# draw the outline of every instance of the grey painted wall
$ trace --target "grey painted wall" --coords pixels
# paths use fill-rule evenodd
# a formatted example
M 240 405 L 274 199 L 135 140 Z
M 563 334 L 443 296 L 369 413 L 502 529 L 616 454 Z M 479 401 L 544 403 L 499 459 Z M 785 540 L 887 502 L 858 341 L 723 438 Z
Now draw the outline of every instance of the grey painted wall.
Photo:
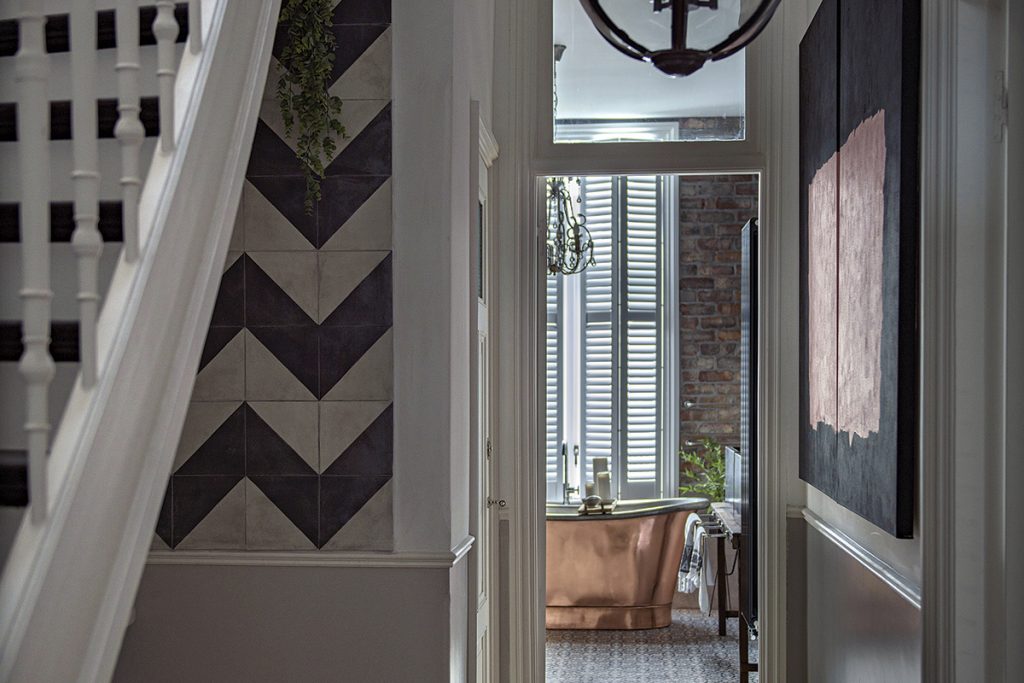
M 127 631 L 114 680 L 119 683 L 180 683 L 184 681 L 244 681 L 251 683 L 290 681 L 449 681 L 449 571 L 445 569 L 149 565 L 136 602 L 136 619 Z
M 786 526 L 786 542 L 789 561 L 787 565 L 786 644 L 786 683 L 804 683 L 808 682 L 807 669 L 807 567 L 806 561 L 807 523 L 801 518 L 788 518 Z
M 842 548 L 815 529 L 807 526 L 806 535 L 807 580 L 806 607 L 807 680 L 834 683 L 908 683 L 921 680 L 921 611 Z

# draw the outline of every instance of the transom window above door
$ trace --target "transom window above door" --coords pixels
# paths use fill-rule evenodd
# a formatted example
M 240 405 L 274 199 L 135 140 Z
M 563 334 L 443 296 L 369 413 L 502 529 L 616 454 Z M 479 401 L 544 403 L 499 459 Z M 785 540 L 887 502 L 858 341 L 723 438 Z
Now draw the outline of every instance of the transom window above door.
M 672 77 L 643 62 L 633 60 L 616 51 L 601 37 L 578 0 L 552 0 L 554 143 L 645 141 L 728 141 L 746 139 L 746 49 L 720 61 L 706 63 L 699 71 L 685 77 Z M 719 38 L 742 25 L 753 4 L 743 0 L 716 0 L 715 8 L 691 6 L 688 21 L 688 43 L 695 47 L 709 46 Z M 601 5 L 616 20 L 630 19 L 636 40 L 653 44 L 667 43 L 671 27 L 671 11 L 655 11 L 655 5 L 634 0 L 602 0 Z M 665 135 L 665 125 L 676 129 Z M 588 131 L 588 124 L 603 124 Z M 650 131 L 651 123 L 660 128 Z

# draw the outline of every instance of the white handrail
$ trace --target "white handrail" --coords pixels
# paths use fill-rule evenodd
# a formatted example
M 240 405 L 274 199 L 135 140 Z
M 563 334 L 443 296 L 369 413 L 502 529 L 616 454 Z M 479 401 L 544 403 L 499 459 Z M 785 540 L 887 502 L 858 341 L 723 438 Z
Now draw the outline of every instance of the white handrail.
M 96 0 L 74 0 L 70 19 L 72 91 L 72 137 L 74 168 L 72 175 L 74 187 L 74 211 L 75 229 L 72 236 L 72 246 L 78 260 L 79 277 L 78 294 L 80 325 L 79 341 L 82 385 L 87 388 L 94 386 L 97 378 L 97 333 L 96 326 L 99 304 L 98 281 L 98 265 L 103 243 L 98 227 L 98 196 L 99 190 L 96 88 Z
M 120 144 L 122 153 L 123 244 L 125 260 L 130 263 L 135 261 L 139 254 L 139 200 L 142 182 L 139 167 L 139 155 L 145 132 L 140 119 L 139 70 L 139 21 L 138 6 L 136 0 L 119 0 L 116 9 L 116 27 L 118 88 L 119 98 L 118 108 L 119 116 L 114 132 Z
M 15 58 L 15 76 L 19 93 L 17 115 L 21 185 L 21 242 L 23 273 L 23 338 L 24 350 L 18 368 L 25 379 L 27 396 L 25 429 L 28 443 L 28 471 L 31 519 L 36 523 L 45 520 L 48 511 L 47 458 L 50 427 L 48 412 L 49 385 L 55 374 L 55 365 L 49 351 L 51 303 L 50 276 L 50 229 L 49 206 L 50 183 L 49 150 L 50 124 L 48 95 L 48 58 L 45 51 L 44 18 L 41 1 L 22 0 L 20 19 L 20 46 Z
M 152 28 L 157 44 L 158 59 L 157 74 L 159 86 L 160 137 L 162 151 L 169 152 L 173 150 L 175 141 L 174 122 L 174 90 L 176 70 L 174 44 L 180 29 L 174 15 L 174 2 L 170 0 L 158 0 L 156 4 L 157 12 Z

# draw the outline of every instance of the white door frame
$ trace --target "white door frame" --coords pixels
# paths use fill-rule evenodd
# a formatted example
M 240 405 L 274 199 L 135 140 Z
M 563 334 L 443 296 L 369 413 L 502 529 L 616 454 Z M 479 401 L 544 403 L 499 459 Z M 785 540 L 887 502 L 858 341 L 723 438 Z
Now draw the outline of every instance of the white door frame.
M 492 509 L 491 500 L 495 490 L 496 468 L 487 443 L 493 431 L 493 389 L 494 383 L 493 340 L 489 306 L 494 291 L 492 274 L 493 258 L 493 213 L 490 201 L 490 172 L 498 154 L 496 139 L 480 116 L 480 102 L 473 100 L 470 107 L 471 136 L 470 183 L 470 258 L 470 359 L 471 377 L 470 440 L 473 450 L 470 466 L 470 533 L 477 538 L 469 558 L 469 591 L 467 602 L 468 633 L 472 639 L 467 654 L 470 679 L 485 683 L 497 680 L 498 622 L 496 593 L 497 579 L 496 547 L 497 539 L 497 511 Z M 481 613 L 486 621 L 485 663 L 481 665 L 477 660 Z M 487 359 L 481 359 L 480 336 L 487 340 Z M 480 372 L 486 373 L 485 396 L 480 396 Z M 476 226 L 479 219 L 483 221 L 483 245 Z M 478 277 L 483 281 L 483 297 L 478 297 Z
M 501 496 L 509 501 L 507 512 L 511 525 L 507 558 L 509 577 L 509 633 L 504 642 L 509 649 L 509 681 L 542 681 L 544 677 L 544 482 L 541 462 L 543 409 L 540 392 L 543 350 L 540 321 L 544 289 L 542 209 L 543 176 L 588 173 L 761 173 L 763 190 L 773 170 L 765 165 L 764 131 L 770 130 L 777 103 L 767 80 L 777 62 L 782 32 L 777 18 L 747 53 L 747 142 L 737 143 L 676 143 L 672 146 L 632 143 L 571 146 L 552 144 L 550 116 L 537 115 L 551 98 L 551 0 L 509 0 L 496 10 L 495 127 L 504 144 L 502 168 L 498 176 L 496 239 L 497 330 L 495 338 L 498 359 L 496 434 L 498 451 L 502 453 L 500 475 Z M 776 539 L 778 552 L 764 552 L 761 569 L 762 618 L 773 626 L 762 630 L 762 658 L 776 674 L 764 679 L 784 681 L 785 651 L 785 490 L 783 454 L 770 451 L 779 440 L 764 414 L 759 418 L 768 466 L 762 468 L 764 538 Z M 771 235 L 774 215 L 769 193 L 762 192 L 762 235 Z M 771 267 L 763 267 L 762 295 L 767 303 L 779 289 L 772 289 Z M 778 345 L 763 332 L 761 347 L 767 356 L 777 351 Z M 777 379 L 770 377 L 760 384 L 768 396 L 777 389 Z M 773 405 L 763 399 L 759 406 Z

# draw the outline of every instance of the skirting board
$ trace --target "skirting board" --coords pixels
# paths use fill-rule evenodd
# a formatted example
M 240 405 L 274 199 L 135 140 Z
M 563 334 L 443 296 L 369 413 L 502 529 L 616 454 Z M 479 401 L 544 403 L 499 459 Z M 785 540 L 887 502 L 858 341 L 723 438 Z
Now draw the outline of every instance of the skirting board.
M 920 586 L 906 577 L 876 555 L 868 550 L 848 535 L 830 524 L 809 509 L 803 507 L 802 514 L 808 524 L 859 562 L 887 585 L 902 596 L 916 608 L 920 610 L 922 603 Z
M 154 551 L 150 553 L 146 564 L 157 565 L 209 565 L 232 566 L 296 566 L 341 567 L 444 568 L 451 568 L 466 556 L 476 540 L 470 534 L 448 551 L 435 553 L 423 552 L 397 552 L 393 553 L 371 552 L 259 551 Z

